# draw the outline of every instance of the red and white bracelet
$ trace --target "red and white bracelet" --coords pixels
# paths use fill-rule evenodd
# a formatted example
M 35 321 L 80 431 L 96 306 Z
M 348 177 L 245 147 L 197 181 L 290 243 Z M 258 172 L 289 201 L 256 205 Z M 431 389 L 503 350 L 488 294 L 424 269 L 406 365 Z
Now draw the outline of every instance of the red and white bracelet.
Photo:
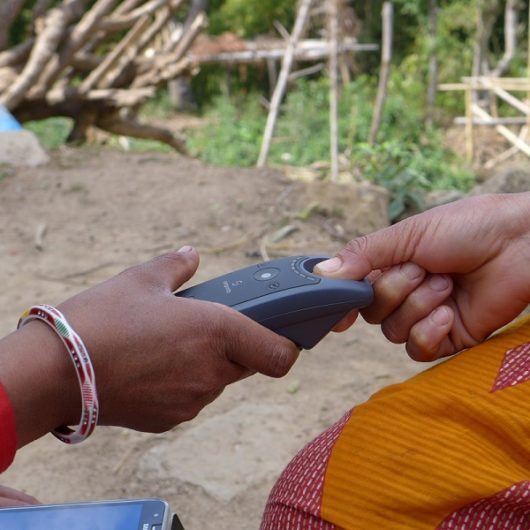
M 87 349 L 80 337 L 72 328 L 62 313 L 52 306 L 44 305 L 37 305 L 31 307 L 22 314 L 18 323 L 17 329 L 34 320 L 41 320 L 51 327 L 60 338 L 68 351 L 75 368 L 81 392 L 82 409 L 80 422 L 74 430 L 66 426 L 59 427 L 51 432 L 59 439 L 66 444 L 75 444 L 84 441 L 94 430 L 97 423 L 99 406 L 96 389 L 94 369 Z

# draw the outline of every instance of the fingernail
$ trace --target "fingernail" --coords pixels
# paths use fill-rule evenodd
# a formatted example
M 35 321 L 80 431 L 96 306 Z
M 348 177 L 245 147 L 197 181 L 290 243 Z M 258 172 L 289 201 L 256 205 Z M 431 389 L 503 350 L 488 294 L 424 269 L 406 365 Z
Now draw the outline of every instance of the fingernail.
M 315 267 L 318 271 L 325 273 L 331 273 L 335 272 L 339 270 L 342 264 L 342 260 L 338 257 L 334 257 L 334 258 L 323 261 L 317 264 Z
M 436 291 L 443 291 L 447 289 L 449 287 L 450 283 L 448 277 L 444 275 L 433 275 L 429 280 L 429 284 L 432 289 Z
M 431 319 L 436 325 L 443 326 L 448 324 L 450 320 L 450 313 L 448 307 L 438 307 L 431 315 Z
M 408 262 L 401 265 L 401 271 L 408 280 L 414 280 L 420 277 L 423 273 L 423 269 L 414 263 L 412 262 Z
M 181 247 L 178 251 L 178 253 L 187 253 L 193 250 L 193 247 L 188 245 Z

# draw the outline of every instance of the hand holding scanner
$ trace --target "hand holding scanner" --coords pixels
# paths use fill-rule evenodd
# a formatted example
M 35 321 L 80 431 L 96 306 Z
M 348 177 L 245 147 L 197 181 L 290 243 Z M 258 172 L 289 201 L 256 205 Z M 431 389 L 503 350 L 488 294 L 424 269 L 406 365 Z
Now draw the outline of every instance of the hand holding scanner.
M 273 260 L 247 267 L 207 281 L 176 293 L 177 296 L 216 302 L 229 306 L 275 332 L 290 339 L 302 348 L 311 349 L 339 322 L 352 310 L 368 306 L 373 301 L 373 291 L 370 283 L 366 280 L 361 281 L 329 279 L 312 273 L 315 265 L 329 258 L 325 256 L 295 256 Z

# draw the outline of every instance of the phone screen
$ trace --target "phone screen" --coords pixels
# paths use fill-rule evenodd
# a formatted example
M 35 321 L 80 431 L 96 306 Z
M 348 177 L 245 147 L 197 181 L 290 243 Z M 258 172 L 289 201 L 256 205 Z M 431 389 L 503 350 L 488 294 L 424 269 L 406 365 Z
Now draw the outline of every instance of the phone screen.
M 143 530 L 161 529 L 163 513 L 159 514 L 157 509 L 153 512 L 155 519 L 146 516 L 143 502 L 128 501 L 124 502 L 95 503 L 42 506 L 8 509 L 0 509 L 0 529 L 33 530 Z

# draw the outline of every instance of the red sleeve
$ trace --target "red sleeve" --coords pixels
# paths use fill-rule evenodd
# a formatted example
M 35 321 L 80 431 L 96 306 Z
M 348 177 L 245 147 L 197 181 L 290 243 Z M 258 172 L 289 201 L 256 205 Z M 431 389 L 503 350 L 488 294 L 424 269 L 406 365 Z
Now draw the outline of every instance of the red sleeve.
M 14 459 L 16 450 L 16 427 L 14 413 L 8 396 L 2 385 L 0 383 L 0 473 L 6 470 Z

